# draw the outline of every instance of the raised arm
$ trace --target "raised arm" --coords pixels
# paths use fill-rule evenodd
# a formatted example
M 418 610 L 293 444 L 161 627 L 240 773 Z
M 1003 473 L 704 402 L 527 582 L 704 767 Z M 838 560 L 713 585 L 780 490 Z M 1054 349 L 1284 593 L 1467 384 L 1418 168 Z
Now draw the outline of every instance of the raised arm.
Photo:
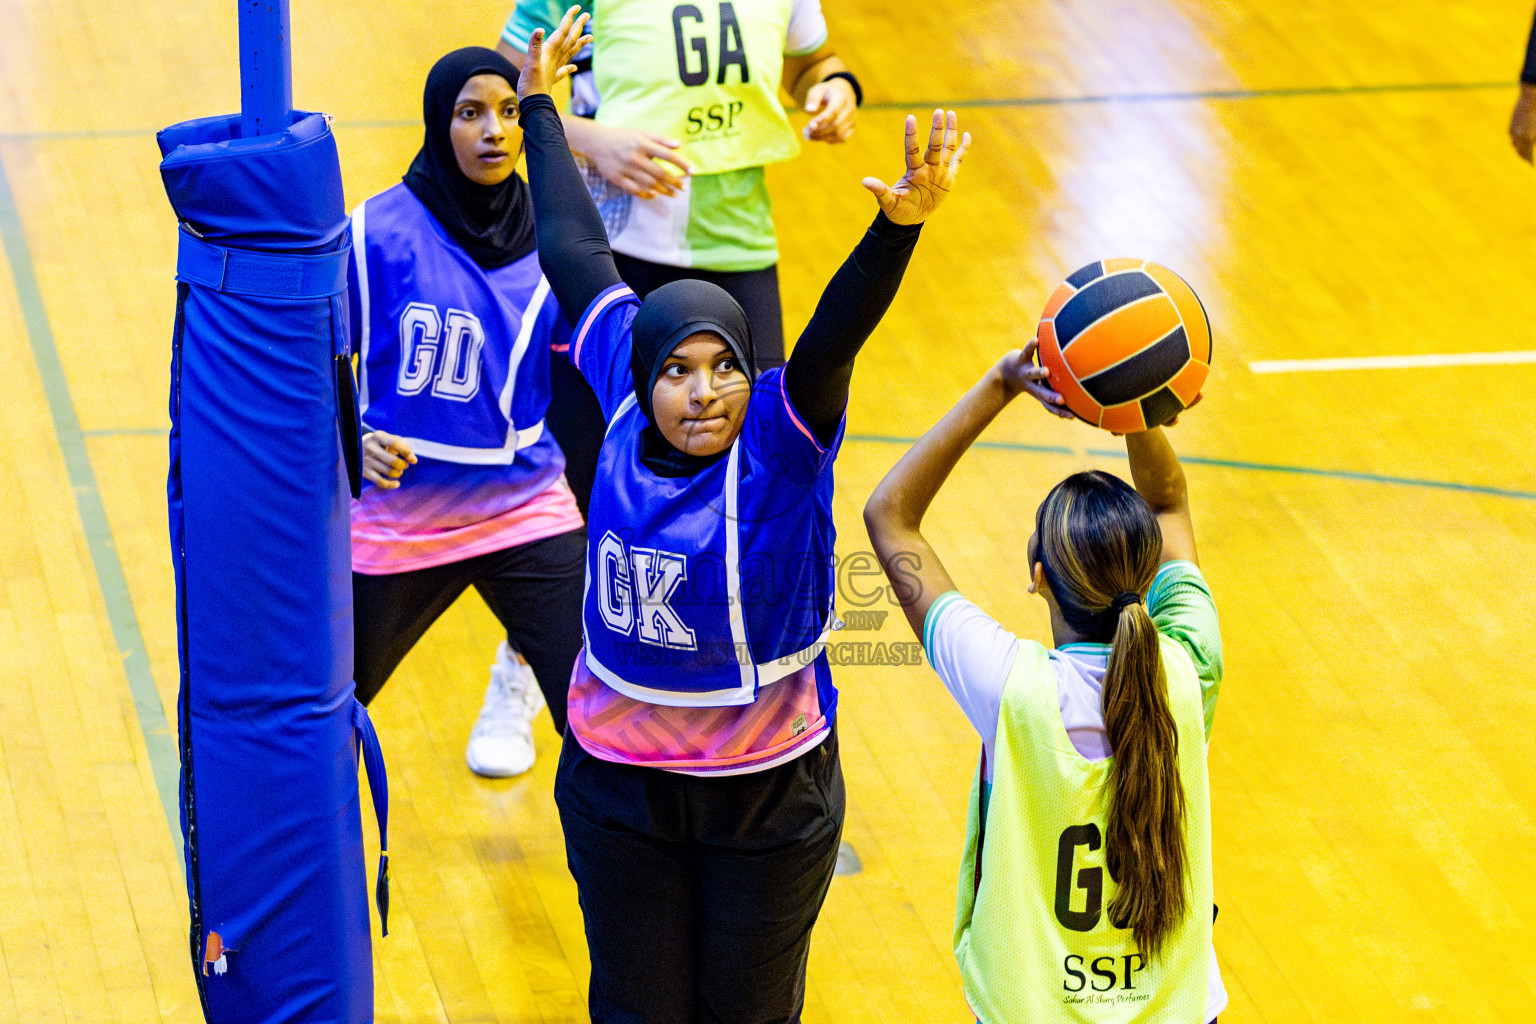
M 588 17 L 573 6 L 546 42 L 541 28 L 533 33 L 518 82 L 520 117 L 524 133 L 530 188 L 535 214 L 540 264 L 568 320 L 574 325 L 597 296 L 620 281 L 602 221 L 572 158 L 549 87 L 574 69 L 569 60 L 590 38 L 580 34 Z
M 824 290 L 811 319 L 796 344 L 785 368 L 785 388 L 792 405 L 824 444 L 836 433 L 846 403 L 854 362 L 860 350 L 882 318 L 898 290 L 922 225 L 898 225 L 880 213 Z
M 916 118 L 908 116 L 905 127 L 906 174 L 891 187 L 874 177 L 862 181 L 880 203 L 880 213 L 822 295 L 811 320 L 797 342 L 785 370 L 785 392 L 798 413 L 824 443 L 834 435 L 846 404 L 854 362 L 861 348 L 883 316 L 900 285 L 922 224 L 949 194 L 970 141 L 969 133 L 960 134 L 955 113 L 935 110 L 926 153 L 918 144 Z
M 1133 485 L 1156 516 L 1163 536 L 1163 548 L 1160 561 L 1184 560 L 1198 565 L 1196 546 L 1189 506 L 1185 474 L 1162 427 L 1142 432 L 1125 436 Z
M 956 587 L 920 528 L 931 503 L 959 460 L 996 416 L 1018 395 L 1027 392 L 1055 412 L 1063 400 L 1044 383 L 1049 371 L 1033 364 L 1034 341 L 1027 348 L 1007 353 L 936 425 L 926 432 L 886 475 L 865 505 L 864 519 L 873 547 L 886 571 L 914 633 L 921 638 L 929 608 L 937 598 Z

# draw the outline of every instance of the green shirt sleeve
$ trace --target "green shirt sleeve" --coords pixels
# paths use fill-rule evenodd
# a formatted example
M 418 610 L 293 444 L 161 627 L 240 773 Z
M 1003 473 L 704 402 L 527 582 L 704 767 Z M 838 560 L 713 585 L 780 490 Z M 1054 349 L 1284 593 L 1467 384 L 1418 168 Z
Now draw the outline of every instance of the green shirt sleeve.
M 1160 633 L 1180 643 L 1193 660 L 1201 686 L 1205 731 L 1208 739 L 1213 727 L 1215 708 L 1223 673 L 1222 648 L 1218 617 L 1212 595 L 1198 567 L 1188 561 L 1175 560 L 1162 564 L 1148 594 L 1148 610 Z
M 530 35 L 535 29 L 543 28 L 548 35 L 558 26 L 569 4 L 560 0 L 518 0 L 515 8 L 508 18 L 501 35 L 502 40 L 517 50 L 526 51 Z M 590 3 L 584 3 L 581 8 L 590 14 L 591 8 Z

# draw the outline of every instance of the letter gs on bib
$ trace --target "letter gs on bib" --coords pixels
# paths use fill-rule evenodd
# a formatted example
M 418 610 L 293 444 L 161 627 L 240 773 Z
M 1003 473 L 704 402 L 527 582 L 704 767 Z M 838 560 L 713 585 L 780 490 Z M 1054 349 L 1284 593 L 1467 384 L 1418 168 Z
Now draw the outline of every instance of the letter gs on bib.
M 1073 884 L 1073 871 L 1078 849 L 1085 848 L 1090 853 L 1101 848 L 1101 832 L 1095 823 L 1066 827 L 1059 838 L 1054 906 L 1056 918 L 1065 928 L 1086 933 L 1097 926 L 1102 912 L 1103 880 L 1104 869 L 1100 867 L 1084 868 L 1076 872 L 1076 885 Z M 1072 905 L 1075 888 L 1080 888 L 1085 894 L 1083 910 L 1073 910 Z

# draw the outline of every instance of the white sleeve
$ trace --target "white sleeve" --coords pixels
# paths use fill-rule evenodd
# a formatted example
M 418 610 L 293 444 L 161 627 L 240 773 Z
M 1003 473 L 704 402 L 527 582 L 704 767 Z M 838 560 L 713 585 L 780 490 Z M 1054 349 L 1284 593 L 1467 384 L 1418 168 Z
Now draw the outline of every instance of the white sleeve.
M 790 16 L 783 51 L 786 56 L 803 56 L 813 53 L 827 43 L 828 31 L 819 0 L 792 0 Z
M 943 595 L 931 605 L 925 619 L 923 643 L 930 664 L 954 697 L 984 742 L 991 743 L 997 731 L 1003 691 L 1014 661 L 1019 639 L 978 607 L 954 590 Z

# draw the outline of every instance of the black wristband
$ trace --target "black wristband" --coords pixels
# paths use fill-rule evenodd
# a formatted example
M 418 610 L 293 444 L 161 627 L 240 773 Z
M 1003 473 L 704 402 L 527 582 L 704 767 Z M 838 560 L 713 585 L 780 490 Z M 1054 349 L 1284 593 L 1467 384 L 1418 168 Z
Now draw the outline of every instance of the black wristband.
M 826 76 L 821 80 L 823 83 L 835 78 L 845 79 L 851 86 L 854 92 L 857 106 L 862 106 L 863 94 L 860 84 L 852 72 L 845 70 L 834 72 Z

